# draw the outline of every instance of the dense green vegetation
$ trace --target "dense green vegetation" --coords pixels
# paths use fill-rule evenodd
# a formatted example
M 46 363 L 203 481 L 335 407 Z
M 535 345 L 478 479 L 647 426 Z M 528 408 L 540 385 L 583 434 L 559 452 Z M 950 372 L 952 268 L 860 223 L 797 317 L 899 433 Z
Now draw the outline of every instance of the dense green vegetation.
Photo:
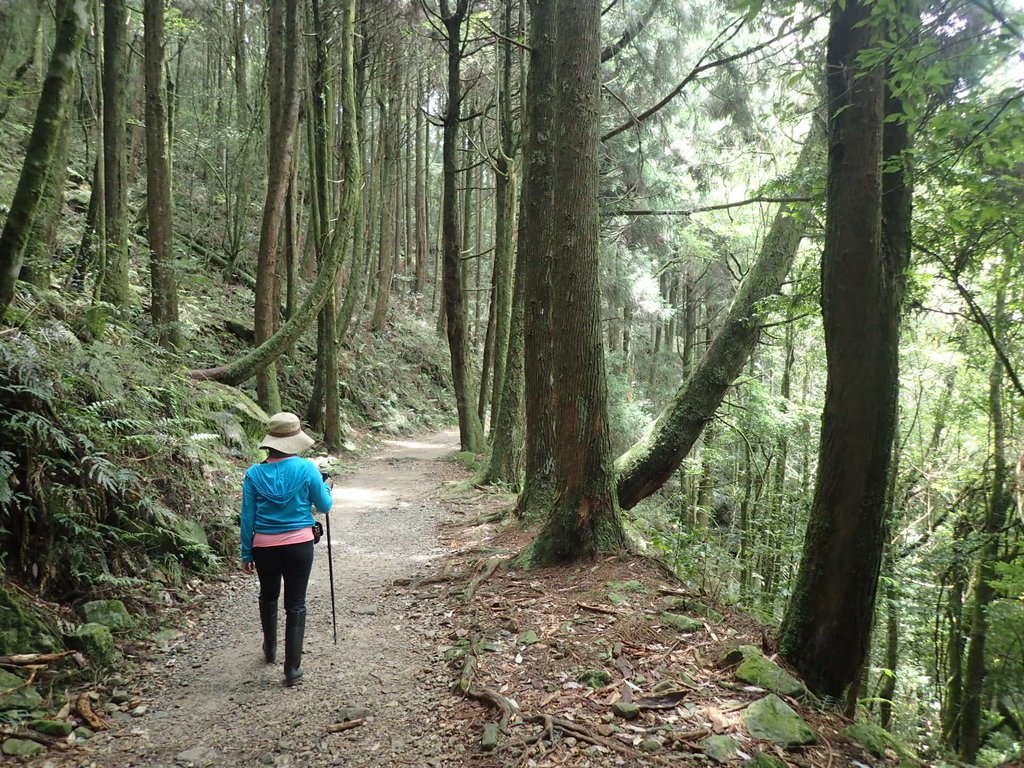
M 490 455 L 478 479 L 522 492 L 514 515 L 544 532 L 531 556 L 538 562 L 574 559 L 638 544 L 665 558 L 687 584 L 783 630 L 781 648 L 812 687 L 915 744 L 928 758 L 996 766 L 1024 746 L 1024 558 L 1020 555 L 1022 358 L 1023 18 L 1014 3 L 913 3 L 903 0 L 824 4 L 619 0 L 602 9 L 578 0 L 387 2 L 296 0 L 143 3 L 21 0 L 0 10 L 0 200 L 4 220 L 0 248 L 0 561 L 9 590 L 69 605 L 107 595 L 155 606 L 163 588 L 220 569 L 234 556 L 237 465 L 250 457 L 269 410 L 294 409 L 342 457 L 363 430 L 408 432 L 458 420 L 463 449 Z M 0 634 L 0 654 L 60 646 L 58 627 Z M 811 634 L 836 654 L 822 668 Z M 841 649 L 827 632 L 852 639 Z

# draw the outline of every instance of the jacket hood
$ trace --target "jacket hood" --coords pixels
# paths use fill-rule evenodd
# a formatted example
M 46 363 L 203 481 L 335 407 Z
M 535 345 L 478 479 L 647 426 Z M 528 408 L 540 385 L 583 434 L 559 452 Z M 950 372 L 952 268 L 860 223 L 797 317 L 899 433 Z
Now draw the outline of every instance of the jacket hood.
M 260 495 L 275 503 L 282 504 L 288 502 L 305 482 L 305 476 L 295 465 L 303 459 L 291 458 L 276 462 L 256 465 L 247 470 L 247 475 L 253 483 L 255 488 Z

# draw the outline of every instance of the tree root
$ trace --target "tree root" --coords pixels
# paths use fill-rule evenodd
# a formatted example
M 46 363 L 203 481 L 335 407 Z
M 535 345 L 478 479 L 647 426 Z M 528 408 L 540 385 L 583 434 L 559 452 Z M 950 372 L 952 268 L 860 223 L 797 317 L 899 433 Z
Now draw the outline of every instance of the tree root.
M 473 579 L 466 588 L 463 593 L 463 599 L 466 603 L 471 601 L 481 583 L 490 577 L 500 565 L 503 560 L 503 558 L 493 557 L 488 560 L 481 574 Z

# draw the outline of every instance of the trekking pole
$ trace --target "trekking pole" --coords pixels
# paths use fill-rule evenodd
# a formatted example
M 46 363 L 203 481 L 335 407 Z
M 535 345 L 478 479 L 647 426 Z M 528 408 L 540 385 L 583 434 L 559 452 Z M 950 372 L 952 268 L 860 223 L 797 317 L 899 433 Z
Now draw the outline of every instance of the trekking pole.
M 330 517 L 330 513 L 325 514 L 329 570 L 331 601 L 332 614 L 333 642 L 337 646 L 337 633 L 336 618 L 335 597 L 333 573 L 333 562 L 331 544 Z

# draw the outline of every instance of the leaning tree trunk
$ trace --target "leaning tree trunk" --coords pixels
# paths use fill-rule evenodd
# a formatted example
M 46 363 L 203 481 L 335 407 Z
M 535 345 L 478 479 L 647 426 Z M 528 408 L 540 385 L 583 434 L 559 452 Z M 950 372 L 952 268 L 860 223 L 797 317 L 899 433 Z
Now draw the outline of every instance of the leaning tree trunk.
M 361 163 L 357 141 L 357 108 L 354 83 L 355 6 L 356 0 L 345 0 L 342 10 L 342 60 L 340 89 L 342 94 L 341 150 L 345 169 L 344 184 L 337 225 L 323 265 L 309 293 L 287 322 L 267 341 L 234 363 L 213 369 L 195 370 L 190 372 L 194 379 L 214 379 L 230 385 L 238 385 L 255 375 L 257 371 L 271 363 L 294 344 L 302 334 L 327 300 L 334 285 L 338 268 L 353 236 L 357 210 L 360 206 Z
M 558 255 L 551 267 L 551 296 L 559 296 L 559 304 L 550 306 L 557 445 L 553 505 L 532 548 L 533 561 L 542 564 L 576 561 L 624 548 L 626 539 L 613 487 L 613 466 L 608 422 L 607 391 L 601 323 L 598 254 L 598 199 L 600 100 L 600 3 L 595 0 L 560 0 L 557 14 L 557 82 L 561 83 L 554 132 L 554 192 L 552 256 Z
M 672 475 L 693 446 L 755 347 L 759 336 L 764 313 L 761 308 L 766 299 L 777 293 L 790 269 L 811 214 L 809 205 L 788 204 L 781 207 L 763 244 L 759 255 L 738 289 L 723 325 L 694 371 L 683 383 L 642 439 L 622 455 L 616 461 L 619 504 L 628 510 L 661 487 Z M 813 187 L 815 159 L 820 140 L 820 131 L 813 127 L 798 160 L 795 176 L 801 180 L 793 192 L 795 197 L 806 197 Z
M 462 282 L 457 203 L 457 150 L 462 96 L 461 92 L 460 69 L 463 45 L 462 37 L 464 25 L 468 19 L 470 0 L 456 0 L 456 8 L 452 13 L 448 0 L 440 0 L 441 17 L 446 31 L 448 102 L 445 110 L 442 155 L 443 181 L 442 204 L 444 303 L 454 388 L 458 415 L 461 447 L 466 451 L 478 452 L 484 448 L 483 430 L 478 417 L 469 363 L 466 314 Z
M 40 200 L 64 120 L 64 113 L 70 87 L 74 77 L 77 54 L 82 44 L 88 17 L 86 0 L 59 0 L 56 9 L 57 33 L 17 188 L 0 237 L 0 320 L 5 315 L 14 297 L 16 281 L 30 236 Z
M 181 346 L 182 338 L 179 322 L 177 287 L 172 248 L 173 237 L 171 191 L 171 173 L 165 100 L 163 28 L 164 24 L 163 0 L 145 0 L 144 13 L 146 112 L 146 156 L 148 233 L 151 256 L 151 317 L 161 346 L 170 349 Z
M 274 334 L 278 310 L 277 251 L 292 160 L 296 142 L 295 136 L 299 109 L 299 59 L 301 43 L 299 0 L 270 0 L 268 7 L 267 76 L 270 123 L 267 182 L 257 259 L 255 310 L 256 347 L 264 346 Z M 280 410 L 280 396 L 278 391 L 275 366 L 272 360 L 256 369 L 258 398 L 261 405 L 271 411 Z
M 822 297 L 827 363 L 827 381 L 816 486 L 799 572 L 780 632 L 780 648 L 814 692 L 837 697 L 860 678 L 869 647 L 885 527 L 885 489 L 891 460 L 897 401 L 900 285 L 906 261 L 882 247 L 882 173 L 885 70 L 880 64 L 867 69 L 857 61 L 860 53 L 878 44 L 879 30 L 866 3 L 856 0 L 833 8 L 827 57 L 830 127 L 825 249 L 822 266 Z M 899 222 L 886 221 L 888 227 L 899 227 Z

